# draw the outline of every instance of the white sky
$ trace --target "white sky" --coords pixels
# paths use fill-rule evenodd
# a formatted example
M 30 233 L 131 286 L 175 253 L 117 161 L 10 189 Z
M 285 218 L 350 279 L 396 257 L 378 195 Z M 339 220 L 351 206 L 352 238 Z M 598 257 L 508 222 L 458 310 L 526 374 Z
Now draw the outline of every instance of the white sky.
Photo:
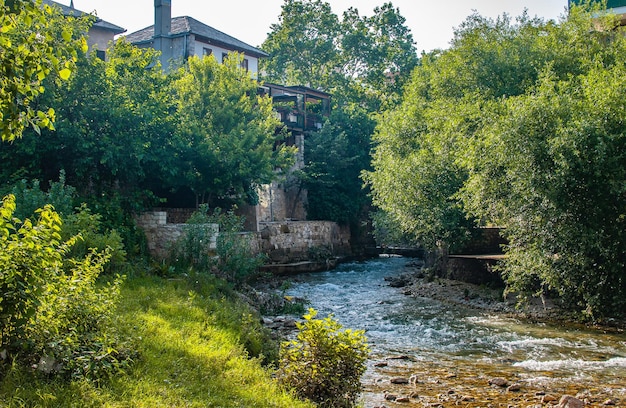
M 494 18 L 506 12 L 513 17 L 520 15 L 524 9 L 528 9 L 530 16 L 537 16 L 546 19 L 557 19 L 565 13 L 567 6 L 567 0 L 392 0 L 393 5 L 400 9 L 400 14 L 406 18 L 406 25 L 411 29 L 418 51 L 429 51 L 436 48 L 447 48 L 453 35 L 453 29 L 475 10 L 484 16 Z M 267 36 L 271 24 L 278 22 L 283 0 L 172 0 L 172 16 L 189 16 L 254 46 L 260 46 Z M 79 10 L 87 12 L 95 12 L 100 18 L 124 28 L 130 33 L 154 24 L 154 0 L 74 0 L 74 6 Z M 325 0 L 330 3 L 334 13 L 341 17 L 342 13 L 349 7 L 356 7 L 361 15 L 372 15 L 374 8 L 390 0 Z M 68 6 L 71 0 L 55 0 Z

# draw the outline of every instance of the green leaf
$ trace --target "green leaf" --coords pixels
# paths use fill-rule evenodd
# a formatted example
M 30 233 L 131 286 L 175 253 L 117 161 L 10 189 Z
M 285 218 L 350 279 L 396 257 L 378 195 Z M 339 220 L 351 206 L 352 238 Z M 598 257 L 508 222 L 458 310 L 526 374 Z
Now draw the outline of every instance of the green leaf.
M 69 79 L 71 74 L 71 70 L 67 68 L 66 68 L 59 70 L 59 77 L 64 80 L 68 80 Z

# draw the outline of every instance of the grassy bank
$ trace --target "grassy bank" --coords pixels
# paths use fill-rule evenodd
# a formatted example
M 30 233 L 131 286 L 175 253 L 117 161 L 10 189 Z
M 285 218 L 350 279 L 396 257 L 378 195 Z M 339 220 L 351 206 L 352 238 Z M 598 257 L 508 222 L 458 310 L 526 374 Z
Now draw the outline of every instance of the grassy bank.
M 311 405 L 298 401 L 280 389 L 271 378 L 271 373 L 261 366 L 262 352 L 267 356 L 274 352 L 253 314 L 242 304 L 236 301 L 225 285 L 209 277 L 193 279 L 168 280 L 155 277 L 133 277 L 124 282 L 118 314 L 118 329 L 138 353 L 133 364 L 124 373 L 98 383 L 83 380 L 77 381 L 47 379 L 29 370 L 12 368 L 0 382 L 0 406 L 13 407 L 260 407 L 310 407 Z M 258 358 L 250 358 L 250 354 L 259 354 Z

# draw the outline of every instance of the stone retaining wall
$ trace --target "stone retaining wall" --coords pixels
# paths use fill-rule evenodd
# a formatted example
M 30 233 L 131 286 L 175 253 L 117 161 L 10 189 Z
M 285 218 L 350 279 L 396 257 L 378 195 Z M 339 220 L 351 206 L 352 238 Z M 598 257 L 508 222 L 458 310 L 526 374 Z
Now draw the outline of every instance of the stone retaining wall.
M 144 230 L 146 237 L 149 252 L 154 257 L 158 259 L 165 259 L 168 255 L 171 247 L 183 234 L 186 228 L 190 228 L 190 224 L 172 223 L 167 223 L 168 215 L 166 211 L 154 211 L 143 213 L 136 219 L 137 225 Z M 216 224 L 206 224 L 205 227 L 211 229 L 214 233 L 207 247 L 207 251 L 215 250 L 216 246 L 217 233 L 219 226 Z
M 285 221 L 281 222 L 271 222 L 259 223 L 260 227 L 259 247 L 262 252 L 268 255 L 270 263 L 282 264 L 305 261 L 317 261 L 330 258 L 347 256 L 351 254 L 350 231 L 347 227 L 342 228 L 338 224 L 328 221 Z
M 319 261 L 331 258 L 349 256 L 351 252 L 350 239 L 350 231 L 348 227 L 341 227 L 336 223 L 328 221 L 285 221 L 283 222 L 274 222 L 260 223 L 260 232 L 249 232 L 255 236 L 252 242 L 253 250 L 268 255 L 269 263 L 276 264 L 285 264 L 306 261 Z M 171 246 L 190 225 L 168 223 L 168 214 L 164 211 L 154 211 L 141 214 L 136 220 L 138 226 L 142 228 L 146 235 L 149 250 L 151 255 L 158 259 L 165 259 Z M 211 228 L 217 232 L 209 245 L 208 250 L 215 250 L 218 226 L 214 224 L 207 224 L 207 228 Z

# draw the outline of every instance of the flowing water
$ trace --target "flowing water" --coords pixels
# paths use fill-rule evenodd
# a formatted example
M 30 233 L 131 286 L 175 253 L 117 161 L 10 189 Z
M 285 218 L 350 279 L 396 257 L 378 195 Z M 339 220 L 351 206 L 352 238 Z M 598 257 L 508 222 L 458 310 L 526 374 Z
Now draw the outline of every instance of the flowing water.
M 433 406 L 494 407 L 539 407 L 564 394 L 577 395 L 591 406 L 602 406 L 609 400 L 617 406 L 626 407 L 626 335 L 605 333 L 581 328 L 532 323 L 421 297 L 405 296 L 400 289 L 389 287 L 383 277 L 405 274 L 410 260 L 403 258 L 383 258 L 366 262 L 344 264 L 332 271 L 299 275 L 287 294 L 307 299 L 322 318 L 331 313 L 345 328 L 364 329 L 372 352 L 364 379 L 364 406 L 409 407 Z M 516 391 L 488 383 L 497 376 L 521 388 Z M 410 397 L 408 402 L 401 403 L 385 400 L 385 393 Z M 393 385 L 390 380 L 395 377 L 411 377 L 416 380 L 409 384 Z

